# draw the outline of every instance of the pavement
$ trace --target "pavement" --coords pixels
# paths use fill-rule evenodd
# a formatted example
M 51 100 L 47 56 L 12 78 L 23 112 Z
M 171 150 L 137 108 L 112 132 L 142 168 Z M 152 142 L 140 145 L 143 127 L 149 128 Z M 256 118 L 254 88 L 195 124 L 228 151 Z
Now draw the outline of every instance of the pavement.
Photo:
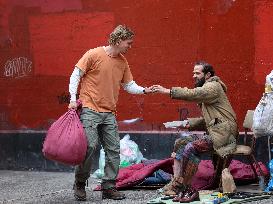
M 99 180 L 97 179 L 90 178 L 88 183 L 87 192 L 87 201 L 83 202 L 79 202 L 75 201 L 73 194 L 72 188 L 74 180 L 74 173 L 66 172 L 48 172 L 26 171 L 10 171 L 2 170 L 0 173 L 0 203 L 7 204 L 11 203 L 20 204 L 28 204 L 32 203 L 47 204 L 51 203 L 53 204 L 57 203 L 62 204 L 84 203 L 96 204 L 100 203 L 119 204 L 141 204 L 145 203 L 149 200 L 158 197 L 157 190 L 129 190 L 123 191 L 126 195 L 127 199 L 119 201 L 109 200 L 101 200 L 101 192 L 92 190 L 99 184 Z
M 157 190 L 149 190 L 139 189 L 122 191 L 126 194 L 126 199 L 120 201 L 108 200 L 101 200 L 101 192 L 91 190 L 99 184 L 99 180 L 91 178 L 89 180 L 89 185 L 87 188 L 87 201 L 83 202 L 75 201 L 73 194 L 72 187 L 74 180 L 74 173 L 70 172 L 49 172 L 27 171 L 18 171 L 0 170 L 0 204 L 34 204 L 53 204 L 57 203 L 64 204 L 84 203 L 96 204 L 100 203 L 111 204 L 143 204 L 152 199 L 159 197 L 160 195 Z M 258 187 L 257 185 L 249 185 L 247 186 L 239 186 L 238 189 L 245 191 L 257 191 Z M 268 199 L 251 202 L 247 202 L 253 204 L 264 204 L 273 203 L 273 199 Z

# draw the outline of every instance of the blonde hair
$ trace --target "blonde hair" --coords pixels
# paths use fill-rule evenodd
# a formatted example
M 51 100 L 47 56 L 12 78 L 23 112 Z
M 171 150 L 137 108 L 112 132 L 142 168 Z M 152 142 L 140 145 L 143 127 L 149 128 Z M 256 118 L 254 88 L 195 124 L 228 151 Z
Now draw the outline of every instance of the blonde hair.
M 134 35 L 134 33 L 131 29 L 124 25 L 118 25 L 113 31 L 110 35 L 108 41 L 110 45 L 115 45 L 121 40 L 123 40 L 132 39 Z

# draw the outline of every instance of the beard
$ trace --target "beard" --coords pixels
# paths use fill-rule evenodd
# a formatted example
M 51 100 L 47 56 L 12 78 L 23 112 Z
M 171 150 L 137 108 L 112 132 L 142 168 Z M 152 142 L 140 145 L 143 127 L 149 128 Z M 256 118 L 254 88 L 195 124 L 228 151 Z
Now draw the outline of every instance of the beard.
M 205 77 L 200 78 L 202 79 L 196 79 L 195 83 L 195 87 L 202 87 L 204 85 L 205 81 Z

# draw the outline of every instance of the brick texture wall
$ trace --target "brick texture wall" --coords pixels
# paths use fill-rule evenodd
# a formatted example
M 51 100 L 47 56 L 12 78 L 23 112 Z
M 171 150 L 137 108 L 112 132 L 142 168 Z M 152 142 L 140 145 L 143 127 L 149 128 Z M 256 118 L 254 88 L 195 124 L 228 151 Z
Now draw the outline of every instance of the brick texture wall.
M 45 129 L 66 110 L 68 99 L 68 87 L 69 77 L 78 59 L 90 48 L 107 44 L 107 34 L 118 24 L 126 24 L 132 28 L 136 34 L 134 45 L 126 55 L 136 82 L 141 85 L 148 86 L 155 84 L 160 84 L 167 87 L 178 86 L 192 86 L 192 70 L 194 62 L 201 59 L 211 63 L 215 68 L 216 72 L 228 86 L 228 95 L 237 115 L 240 127 L 247 110 L 255 108 L 263 92 L 265 76 L 270 72 L 273 59 L 272 54 L 273 29 L 271 25 L 272 20 L 273 2 L 264 0 L 182 0 L 174 0 L 170 1 L 160 0 L 73 0 L 69 1 L 61 0 L 50 1 L 36 0 L 29 1 L 13 0 L 0 0 L 0 129 Z M 188 116 L 192 117 L 199 116 L 200 112 L 196 104 L 180 101 L 172 100 L 165 96 L 140 96 L 130 95 L 121 90 L 118 106 L 118 118 L 121 130 L 163 130 L 162 122 L 181 119 Z M 128 123 L 124 120 L 139 118 L 135 123 Z

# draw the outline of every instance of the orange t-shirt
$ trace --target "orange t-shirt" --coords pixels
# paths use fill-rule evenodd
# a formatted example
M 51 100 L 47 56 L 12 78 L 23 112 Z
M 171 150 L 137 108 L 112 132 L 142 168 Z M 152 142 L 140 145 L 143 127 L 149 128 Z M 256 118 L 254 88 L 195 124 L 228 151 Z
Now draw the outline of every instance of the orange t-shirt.
M 125 57 L 121 54 L 117 57 L 111 57 L 107 55 L 103 47 L 99 47 L 90 50 L 85 53 L 75 66 L 82 70 L 84 73 L 81 83 L 80 95 L 79 97 L 82 102 L 83 107 L 87 107 L 95 111 L 100 112 L 115 112 L 118 99 L 119 91 L 121 83 L 127 83 L 133 80 L 133 78 L 127 61 Z

